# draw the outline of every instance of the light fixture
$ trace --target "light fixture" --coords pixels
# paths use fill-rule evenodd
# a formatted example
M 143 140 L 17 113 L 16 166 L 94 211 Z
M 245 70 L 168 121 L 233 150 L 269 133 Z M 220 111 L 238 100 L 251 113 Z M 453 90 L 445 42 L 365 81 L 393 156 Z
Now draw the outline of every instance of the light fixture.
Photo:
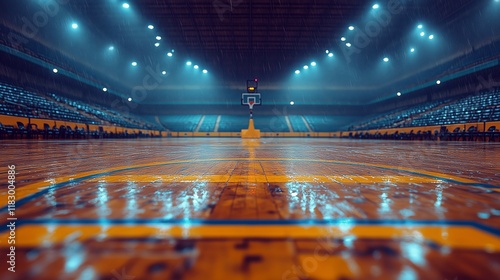
M 194 65 L 194 69 L 199 69 L 199 66 L 198 65 Z
M 375 4 L 371 7 L 374 9 L 378 9 L 380 7 L 379 4 Z
M 304 69 L 306 70 L 310 67 L 308 65 L 304 65 L 303 68 Z
M 351 47 L 352 46 L 351 43 L 346 43 L 346 44 L 347 47 Z
M 328 50 L 326 50 L 325 53 L 328 54 L 331 52 Z
M 397 92 L 397 96 L 401 96 L 401 92 Z
M 136 63 L 135 61 L 130 64 L 133 66 L 137 66 L 137 61 Z
M 58 69 L 56 68 L 54 68 L 53 71 L 54 73 L 58 73 Z
M 436 82 L 437 85 L 440 85 L 441 83 L 440 79 L 439 81 L 438 79 Z
M 434 39 L 434 35 L 430 35 L 428 38 L 431 40 Z
M 420 34 L 420 36 L 423 36 L 421 37 L 425 36 L 425 32 L 422 31 Z
M 295 74 L 300 74 L 300 70 L 295 70 Z
M 417 27 L 418 29 L 422 29 L 423 27 L 422 23 L 421 25 L 420 23 Z
M 132 100 L 132 98 L 129 97 L 128 100 L 130 103 Z
M 148 29 L 152 30 L 153 28 L 154 30 L 154 26 L 152 25 L 148 25 Z
M 209 72 L 205 69 L 204 69 L 201 71 L 205 74 Z
M 292 105 L 294 105 L 294 101 L 290 101 L 290 105 L 294 106 Z
M 329 53 L 328 56 L 329 57 L 333 57 L 334 56 L 333 53 Z
M 109 46 L 108 50 L 112 51 L 113 50 L 115 49 L 114 46 Z
M 107 92 L 109 90 L 105 87 L 101 90 L 103 90 L 103 92 Z
M 382 60 L 385 62 L 389 62 L 389 58 L 387 57 L 386 57 Z
M 341 41 L 344 41 L 342 42 L 346 41 L 346 38 L 345 37 L 341 37 Z
M 317 63 L 313 61 L 313 63 L 312 61 L 310 65 L 314 67 L 318 64 Z
M 354 26 L 349 26 L 349 28 L 348 29 L 352 31 L 353 29 L 354 31 Z
M 166 75 L 167 73 L 168 72 L 164 70 L 163 72 L 162 70 L 162 75 Z
M 78 24 L 76 23 L 74 23 L 70 26 L 74 29 L 77 29 L 78 28 Z
M 154 45 L 156 46 L 154 47 L 159 47 L 160 45 L 159 41 L 158 43 L 157 41 Z
M 415 48 L 412 48 L 411 47 L 410 52 L 414 53 L 412 52 L 415 52 Z
M 161 36 L 156 36 L 156 40 L 158 40 L 158 41 L 162 39 Z
M 191 61 L 188 61 L 187 60 L 186 65 L 191 66 L 192 64 L 192 62 Z
M 127 3 L 123 3 L 122 6 L 123 8 L 127 9 L 131 6 Z
M 173 55 L 170 51 L 169 53 L 168 51 L 167 56 L 172 57 Z

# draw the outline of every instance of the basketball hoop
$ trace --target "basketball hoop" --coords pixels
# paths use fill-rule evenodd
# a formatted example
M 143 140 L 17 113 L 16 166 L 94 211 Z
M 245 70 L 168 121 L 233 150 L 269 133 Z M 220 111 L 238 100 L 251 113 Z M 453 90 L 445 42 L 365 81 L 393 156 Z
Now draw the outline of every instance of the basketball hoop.
M 251 110 L 253 110 L 253 107 L 255 103 L 254 101 L 249 101 L 248 103 L 250 111 Z

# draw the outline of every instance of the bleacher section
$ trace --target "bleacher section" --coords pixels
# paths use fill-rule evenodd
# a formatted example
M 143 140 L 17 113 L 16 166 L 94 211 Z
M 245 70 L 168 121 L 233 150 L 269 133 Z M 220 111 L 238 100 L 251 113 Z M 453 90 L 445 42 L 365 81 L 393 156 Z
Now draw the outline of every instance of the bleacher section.
M 95 124 L 100 124 L 99 119 L 92 119 L 82 115 L 46 98 L 34 93 L 24 90 L 20 88 L 0 83 L 0 114 L 4 115 L 28 118 L 39 118 L 55 120 L 59 120 L 82 123 Z
M 309 132 L 309 130 L 304 122 L 303 117 L 301 116 L 294 115 L 290 115 L 289 117 L 288 115 L 293 131 L 296 132 Z
M 398 127 L 405 126 L 407 121 L 415 116 L 419 116 L 428 112 L 444 103 L 444 101 L 438 101 L 429 103 L 416 106 L 409 108 L 398 109 L 387 112 L 376 116 L 372 116 L 369 120 L 355 126 L 354 125 L 354 130 L 364 130 L 377 129 Z
M 438 109 L 423 115 L 410 121 L 406 126 L 418 126 L 441 125 L 459 124 L 466 123 L 500 121 L 500 90 L 495 90 L 495 91 L 467 97 L 450 104 L 448 104 Z
M 106 109 L 98 105 L 90 105 L 82 102 L 59 96 L 55 94 L 43 95 L 31 92 L 24 89 L 6 84 L 0 83 L 0 114 L 2 115 L 42 119 L 57 120 L 84 124 L 103 125 L 107 124 L 130 128 L 145 129 L 158 129 L 154 125 L 141 121 L 137 117 L 125 116 L 111 110 Z
M 326 132 L 337 131 L 348 127 L 353 121 L 359 119 L 355 117 L 335 116 L 330 116 L 322 115 L 324 116 L 312 115 L 304 116 L 312 131 L 317 132 Z
M 236 116 L 232 115 L 222 115 L 220 120 L 218 132 L 238 132 L 244 129 L 248 128 L 248 121 L 249 117 L 246 115 L 241 115 Z
M 260 129 L 261 132 L 290 132 L 290 131 L 286 122 L 286 120 L 285 116 L 254 116 L 254 124 L 257 129 Z M 247 119 L 247 125 L 246 125 L 248 128 L 248 116 Z
M 218 115 L 205 115 L 203 122 L 200 127 L 199 130 L 199 132 L 214 132 Z
M 16 86 L 0 83 L 0 138 L 25 138 L 36 139 L 40 138 L 51 139 L 76 139 L 99 138 L 117 138 L 148 137 L 153 135 L 160 136 L 156 126 L 149 124 L 135 117 L 122 115 L 117 112 L 95 105 L 86 104 L 53 94 L 36 93 Z
M 102 121 L 115 125 L 131 128 L 137 128 L 139 129 L 146 128 L 150 129 L 157 128 L 153 125 L 140 120 L 136 117 L 128 116 L 105 108 L 96 104 L 92 105 L 86 104 L 80 101 L 77 101 L 62 97 L 52 94 L 51 96 L 55 101 L 63 103 L 69 106 L 74 110 L 79 112 L 83 115 L 89 115 L 97 118 Z
M 169 115 L 165 116 L 160 116 L 160 121 L 164 128 L 170 131 L 175 131 L 192 132 L 195 130 L 201 119 L 202 115 Z

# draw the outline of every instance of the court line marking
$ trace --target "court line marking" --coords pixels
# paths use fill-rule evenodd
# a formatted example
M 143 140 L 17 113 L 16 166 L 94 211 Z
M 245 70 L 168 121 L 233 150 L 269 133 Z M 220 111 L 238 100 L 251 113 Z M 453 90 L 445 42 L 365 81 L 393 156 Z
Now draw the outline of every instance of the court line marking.
M 108 183 L 127 182 L 157 182 L 161 183 L 184 182 L 198 182 L 221 183 L 248 182 L 250 177 L 254 179 L 250 182 L 265 183 L 269 182 L 278 183 L 294 182 L 309 183 L 385 183 L 442 183 L 443 181 L 430 178 L 387 175 L 381 176 L 366 176 L 354 175 L 338 176 L 334 175 L 330 176 L 316 175 L 233 175 L 223 174 L 221 175 L 116 175 L 104 176 L 87 180 L 87 182 L 104 182 Z
M 298 162 L 310 162 L 336 164 L 378 168 L 384 170 L 398 171 L 414 175 L 421 177 L 425 177 L 459 185 L 477 187 L 487 188 L 500 193 L 500 186 L 481 183 L 468 179 L 452 175 L 426 171 L 422 170 L 417 170 L 380 164 L 361 163 L 355 162 L 330 160 L 314 159 L 267 158 L 219 158 L 217 159 L 174 160 L 163 162 L 157 162 L 128 166 L 117 167 L 105 169 L 100 172 L 90 171 L 84 172 L 71 176 L 65 176 L 52 179 L 31 184 L 24 187 L 18 187 L 17 191 L 17 205 L 22 205 L 31 199 L 35 199 L 46 192 L 51 188 L 59 188 L 68 183 L 79 183 L 86 180 L 104 176 L 108 176 L 119 172 L 136 170 L 136 169 L 159 166 L 164 166 L 176 164 L 197 163 L 203 163 L 215 161 L 221 162 L 242 161 L 252 162 L 253 161 L 271 162 L 275 161 Z M 7 210 L 7 195 L 5 190 L 0 195 L 0 213 Z
M 143 224 L 139 227 L 135 224 L 122 223 L 110 225 L 96 224 L 85 224 L 85 227 L 76 227 L 77 224 L 40 224 L 29 224 L 19 225 L 16 231 L 19 242 L 15 246 L 22 247 L 39 246 L 43 244 L 66 243 L 69 236 L 76 237 L 72 242 L 85 241 L 91 239 L 142 238 L 181 238 L 185 239 L 224 238 L 292 238 L 298 239 L 309 238 L 336 238 L 340 239 L 355 235 L 357 239 L 388 239 L 393 240 L 398 239 L 409 242 L 430 243 L 464 249 L 479 249 L 489 252 L 500 252 L 500 239 L 496 236 L 473 227 L 462 225 L 447 227 L 439 225 L 418 225 L 406 226 L 358 224 L 360 225 L 349 224 L 333 226 L 328 224 L 316 225 L 310 224 L 306 226 L 294 224 L 265 224 L 261 223 L 251 224 L 246 223 L 238 224 L 220 223 L 186 224 Z M 8 238 L 9 231 L 0 232 L 0 238 Z
M 217 161 L 219 162 L 238 161 L 255 162 L 264 161 L 271 162 L 282 161 L 289 162 L 293 161 L 304 162 L 311 162 L 348 165 L 357 166 L 378 168 L 383 170 L 400 171 L 424 177 L 426 177 L 467 186 L 491 188 L 499 188 L 496 186 L 479 183 L 471 180 L 451 175 L 410 169 L 406 168 L 395 167 L 387 165 L 368 164 L 353 162 L 348 162 L 332 160 L 308 159 L 271 158 L 221 158 L 217 159 L 176 160 L 167 162 L 158 162 L 146 164 L 142 164 L 128 167 L 120 167 L 110 168 L 99 173 L 90 171 L 81 173 L 75 176 L 70 176 L 55 178 L 54 181 L 59 180 L 63 181 L 58 183 L 43 181 L 26 186 L 27 190 L 38 187 L 35 193 L 29 193 L 17 201 L 16 206 L 19 207 L 43 195 L 51 190 L 60 188 L 70 183 L 79 183 L 88 180 L 110 175 L 119 172 L 136 170 L 137 169 L 158 166 L 163 166 L 175 164 L 196 163 L 201 163 Z M 484 225 L 477 227 L 475 222 L 473 226 L 481 230 L 491 231 Z M 8 211 L 8 207 L 3 203 L 5 206 L 0 209 L 0 213 Z M 440 175 L 448 175 L 449 178 L 444 177 Z M 38 188 L 43 188 L 41 191 Z M 3 201 L 8 201 L 5 198 Z
M 19 187 L 16 189 L 17 197 L 16 206 L 20 206 L 43 195 L 52 189 L 57 189 L 69 183 L 79 183 L 83 181 L 100 177 L 107 176 L 120 172 L 138 170 L 136 169 L 160 166 L 166 166 L 176 164 L 198 163 L 215 162 L 228 162 L 237 161 L 256 162 L 260 161 L 267 162 L 274 162 L 278 161 L 289 162 L 310 162 L 334 164 L 339 164 L 355 166 L 378 168 L 384 170 L 398 171 L 410 174 L 465 186 L 479 187 L 491 189 L 495 191 L 500 191 L 500 186 L 493 185 L 476 182 L 472 180 L 452 175 L 405 168 L 374 164 L 343 161 L 314 159 L 267 158 L 256 158 L 252 159 L 246 158 L 220 158 L 216 159 L 204 159 L 182 160 L 176 160 L 164 162 L 156 162 L 152 163 L 135 165 L 126 167 L 117 167 L 105 169 L 99 172 L 91 171 L 84 172 L 71 176 L 65 176 L 52 179 L 31 184 L 24 187 Z M 7 211 L 7 195 L 5 190 L 0 196 L 0 205 L 2 205 L 0 213 Z

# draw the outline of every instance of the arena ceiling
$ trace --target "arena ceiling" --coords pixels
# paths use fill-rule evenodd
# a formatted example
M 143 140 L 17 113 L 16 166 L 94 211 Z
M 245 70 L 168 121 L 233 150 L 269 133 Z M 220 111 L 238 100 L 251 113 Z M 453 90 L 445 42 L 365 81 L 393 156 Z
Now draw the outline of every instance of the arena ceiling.
M 294 91 L 311 96 L 319 104 L 329 103 L 366 104 L 433 80 L 457 65 L 453 60 L 467 53 L 478 44 L 497 42 L 500 28 L 493 15 L 483 14 L 491 10 L 494 0 L 375 0 L 371 1 L 349 0 L 181 0 L 177 1 L 143 0 L 90 0 L 86 1 L 64 0 L 33 0 L 27 1 L 9 2 L 1 12 L 3 45 L 38 58 L 46 69 L 59 68 L 59 74 L 91 85 L 97 89 L 108 88 L 108 93 L 126 97 L 139 87 L 148 91 L 136 102 L 147 104 L 168 103 L 173 100 L 183 100 L 183 92 L 204 92 L 211 97 L 210 102 L 225 102 L 228 97 L 222 94 L 220 100 L 213 97 L 225 92 L 241 93 L 247 79 L 259 78 L 261 91 L 288 95 Z M 28 72 L 35 69 L 28 64 L 13 66 Z M 498 54 L 497 45 L 492 45 L 491 56 Z M 2 58 L 5 62 L 9 57 L 3 54 Z M 191 69 L 198 64 L 200 69 Z

